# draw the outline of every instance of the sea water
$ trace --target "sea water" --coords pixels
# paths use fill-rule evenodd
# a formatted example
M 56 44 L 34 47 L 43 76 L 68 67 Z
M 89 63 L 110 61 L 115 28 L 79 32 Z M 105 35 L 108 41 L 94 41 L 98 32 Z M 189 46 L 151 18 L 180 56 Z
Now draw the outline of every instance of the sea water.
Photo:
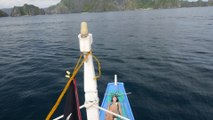
M 89 30 L 93 35 L 94 39 L 93 46 L 93 52 L 101 62 L 102 74 L 101 78 L 98 82 L 100 104 L 102 101 L 107 83 L 112 82 L 114 74 L 118 74 L 118 81 L 124 82 L 127 92 L 132 92 L 128 97 L 136 120 L 213 120 L 213 11 L 213 7 L 187 8 L 171 9 L 151 10 L 147 11 L 143 10 L 116 12 L 93 13 L 34 16 L 12 17 L 0 18 L 0 120 L 43 120 L 46 116 L 56 101 L 67 81 L 65 74 L 66 70 L 72 71 L 80 54 L 79 49 L 79 42 L 77 36 L 80 30 L 80 24 L 83 20 L 88 22 Z M 83 67 L 77 76 L 80 104 L 84 104 L 83 77 Z M 54 116 L 55 117 L 63 114 L 63 100 L 62 103 Z M 83 108 L 82 113 L 84 119 L 87 117 Z

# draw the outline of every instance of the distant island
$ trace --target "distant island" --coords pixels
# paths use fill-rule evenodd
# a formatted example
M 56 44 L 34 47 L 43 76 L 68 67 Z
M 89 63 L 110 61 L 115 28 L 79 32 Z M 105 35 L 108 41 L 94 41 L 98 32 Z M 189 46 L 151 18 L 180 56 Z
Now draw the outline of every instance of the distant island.
M 213 0 L 205 1 L 199 0 L 195 2 L 190 2 L 186 0 L 61 0 L 58 4 L 42 9 L 33 5 L 24 4 L 23 6 L 15 6 L 14 8 L 8 9 L 2 9 L 0 12 L 0 17 L 4 15 L 4 17 L 9 15 L 13 17 L 18 16 L 32 16 L 36 15 L 53 14 L 77 13 L 82 12 L 94 12 L 115 11 L 133 10 L 140 9 L 162 9 L 173 8 L 190 7 L 211 6 L 213 5 Z
M 10 14 L 12 17 L 17 16 L 25 16 L 25 15 L 29 16 L 40 15 L 44 15 L 45 13 L 45 11 L 44 10 L 37 7 L 33 5 L 24 4 L 24 6 L 20 6 L 20 7 L 15 6 L 12 10 L 11 14 Z
M 1 10 L 0 11 L 0 17 L 7 17 L 9 15 Z
M 64 13 L 89 12 L 96 12 L 111 11 L 115 11 L 132 10 L 144 8 L 145 9 L 157 9 L 174 8 L 187 7 L 191 7 L 208 6 L 213 5 L 213 0 L 209 0 L 208 2 L 205 2 L 201 0 L 199 0 L 195 2 L 190 2 L 186 0 L 79 0 L 61 0 L 58 4 L 45 9 L 46 13 L 49 14 L 60 14 Z

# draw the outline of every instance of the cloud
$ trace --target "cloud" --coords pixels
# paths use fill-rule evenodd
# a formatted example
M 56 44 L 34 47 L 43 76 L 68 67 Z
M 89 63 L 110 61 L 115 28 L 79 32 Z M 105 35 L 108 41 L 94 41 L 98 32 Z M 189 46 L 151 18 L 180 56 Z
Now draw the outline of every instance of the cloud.
M 60 2 L 60 0 L 0 0 L 0 8 L 11 8 L 15 6 L 22 6 L 26 3 L 28 4 L 32 4 L 41 8 L 50 7 L 48 6 L 54 5 Z

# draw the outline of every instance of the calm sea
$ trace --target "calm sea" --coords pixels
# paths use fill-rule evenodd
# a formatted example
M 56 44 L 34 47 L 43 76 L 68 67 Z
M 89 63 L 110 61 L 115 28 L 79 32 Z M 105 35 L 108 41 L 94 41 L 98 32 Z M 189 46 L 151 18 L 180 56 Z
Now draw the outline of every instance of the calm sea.
M 46 116 L 58 97 L 67 80 L 64 76 L 66 70 L 72 71 L 75 64 L 80 54 L 79 50 L 78 35 L 81 21 L 87 21 L 89 26 L 89 31 L 93 33 L 94 39 L 93 50 L 95 55 L 100 59 L 102 70 L 102 76 L 98 83 L 100 102 L 102 101 L 106 86 L 108 82 L 112 82 L 114 74 L 118 74 L 118 81 L 125 82 L 126 91 L 132 93 L 129 97 L 130 102 L 136 120 L 213 120 L 213 11 L 213 7 L 205 7 L 201 8 L 189 8 L 171 9 L 153 10 L 147 11 L 143 10 L 120 12 L 92 13 L 56 15 L 14 17 L 0 18 L 0 120 L 43 120 Z M 80 104 L 84 103 L 82 70 L 77 76 Z M 62 114 L 63 103 L 54 116 Z M 85 110 L 82 110 L 83 116 L 85 118 Z

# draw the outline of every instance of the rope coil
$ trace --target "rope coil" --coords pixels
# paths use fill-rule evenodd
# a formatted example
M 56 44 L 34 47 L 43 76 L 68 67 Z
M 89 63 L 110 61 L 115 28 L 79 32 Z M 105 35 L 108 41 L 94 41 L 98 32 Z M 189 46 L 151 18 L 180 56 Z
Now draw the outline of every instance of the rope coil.
M 101 76 L 101 67 L 100 62 L 97 57 L 93 54 L 92 53 L 92 57 L 96 60 L 98 67 L 98 74 L 99 75 L 95 76 L 94 80 L 96 80 L 100 78 Z

